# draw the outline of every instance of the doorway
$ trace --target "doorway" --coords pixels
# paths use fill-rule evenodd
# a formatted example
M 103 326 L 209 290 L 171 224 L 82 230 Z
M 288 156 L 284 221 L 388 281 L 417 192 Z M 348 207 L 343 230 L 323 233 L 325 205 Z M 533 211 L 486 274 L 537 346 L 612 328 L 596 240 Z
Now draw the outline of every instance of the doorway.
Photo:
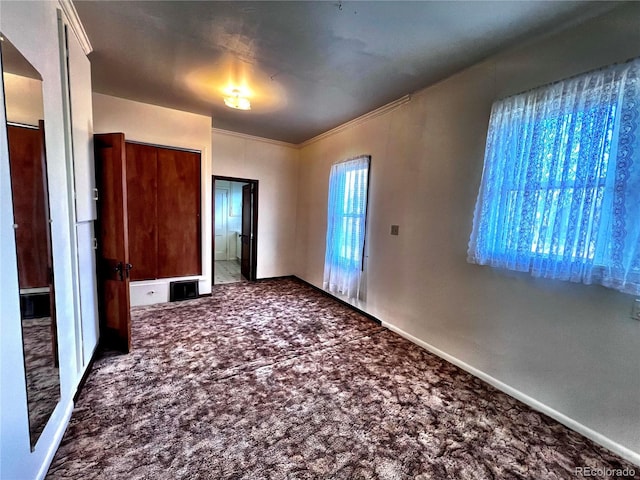
M 213 209 L 213 274 L 212 281 L 213 285 L 256 280 L 258 201 L 258 180 L 231 177 L 213 176 L 213 188 L 214 194 Z

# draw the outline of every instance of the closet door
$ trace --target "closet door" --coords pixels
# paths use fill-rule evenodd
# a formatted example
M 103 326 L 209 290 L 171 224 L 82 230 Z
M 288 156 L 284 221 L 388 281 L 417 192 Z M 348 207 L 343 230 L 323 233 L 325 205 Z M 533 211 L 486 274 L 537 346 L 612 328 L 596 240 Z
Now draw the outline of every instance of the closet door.
M 158 264 L 157 260 L 158 250 L 157 207 L 157 148 L 152 146 L 130 143 L 126 143 L 127 182 L 128 196 L 128 214 L 129 254 L 130 262 L 133 266 L 129 276 L 132 281 L 154 279 L 158 278 Z
M 44 154 L 43 147 L 43 132 L 37 128 L 8 125 L 7 129 L 12 187 L 14 199 L 14 223 L 18 226 L 16 230 L 16 240 L 17 256 L 20 274 L 19 278 L 20 288 L 30 288 L 45 287 L 49 285 L 49 277 L 47 267 L 49 263 L 47 244 L 47 230 L 48 222 L 45 210 L 45 203 L 43 177 Z
M 98 246 L 96 254 L 97 260 L 100 324 L 100 342 L 109 348 L 129 352 L 131 348 L 131 332 L 129 271 L 130 261 L 129 257 L 128 213 L 125 147 L 124 134 L 120 133 L 94 135 L 96 171 L 96 183 L 100 193 L 98 204 L 97 233 Z
M 158 278 L 175 277 L 201 274 L 201 244 L 200 221 L 201 190 L 200 153 L 162 148 L 157 148 L 157 217 L 158 239 Z

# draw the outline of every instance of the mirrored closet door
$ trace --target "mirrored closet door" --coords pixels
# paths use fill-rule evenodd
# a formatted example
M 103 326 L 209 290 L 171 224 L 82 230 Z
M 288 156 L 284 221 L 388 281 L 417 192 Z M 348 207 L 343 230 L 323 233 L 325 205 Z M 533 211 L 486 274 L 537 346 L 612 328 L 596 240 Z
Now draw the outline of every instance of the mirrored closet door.
M 7 123 L 6 127 L 8 142 L 20 297 L 23 349 L 26 380 L 30 440 L 33 449 L 60 398 L 60 389 L 53 277 L 46 151 L 45 146 L 42 76 L 13 45 L 9 39 L 0 33 L 0 42 Z

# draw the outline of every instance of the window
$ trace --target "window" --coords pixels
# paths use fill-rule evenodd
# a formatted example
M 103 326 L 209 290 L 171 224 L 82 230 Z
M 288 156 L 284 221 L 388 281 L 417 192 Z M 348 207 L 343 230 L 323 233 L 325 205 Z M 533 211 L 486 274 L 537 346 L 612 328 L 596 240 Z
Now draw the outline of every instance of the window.
M 335 164 L 331 168 L 329 183 L 328 211 L 324 279 L 324 288 L 331 292 L 341 294 L 350 298 L 359 298 L 366 227 L 367 196 L 370 156 L 362 156 L 357 158 Z
M 587 283 L 597 283 L 633 294 L 640 292 L 640 58 L 629 62 L 586 74 L 498 101 L 493 106 L 489 125 L 482 182 L 478 196 L 468 255 L 469 262 L 520 271 L 529 271 L 535 276 Z

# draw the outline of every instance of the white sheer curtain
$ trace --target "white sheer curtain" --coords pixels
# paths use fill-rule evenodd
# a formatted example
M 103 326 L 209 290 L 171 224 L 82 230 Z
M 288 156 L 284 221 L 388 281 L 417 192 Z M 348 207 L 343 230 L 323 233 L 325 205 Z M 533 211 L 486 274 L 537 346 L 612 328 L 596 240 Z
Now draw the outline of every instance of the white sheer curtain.
M 324 271 L 324 288 L 330 292 L 346 296 L 350 299 L 358 299 L 360 294 L 363 260 L 363 251 L 365 238 L 368 183 L 370 156 L 362 156 L 332 165 L 330 174 L 325 262 Z
M 586 283 L 596 283 L 632 294 L 640 294 L 640 58 L 629 62 L 592 72 L 498 101 L 493 105 L 487 139 L 483 176 L 477 202 L 468 256 L 470 262 L 496 267 L 529 272 L 534 276 Z

